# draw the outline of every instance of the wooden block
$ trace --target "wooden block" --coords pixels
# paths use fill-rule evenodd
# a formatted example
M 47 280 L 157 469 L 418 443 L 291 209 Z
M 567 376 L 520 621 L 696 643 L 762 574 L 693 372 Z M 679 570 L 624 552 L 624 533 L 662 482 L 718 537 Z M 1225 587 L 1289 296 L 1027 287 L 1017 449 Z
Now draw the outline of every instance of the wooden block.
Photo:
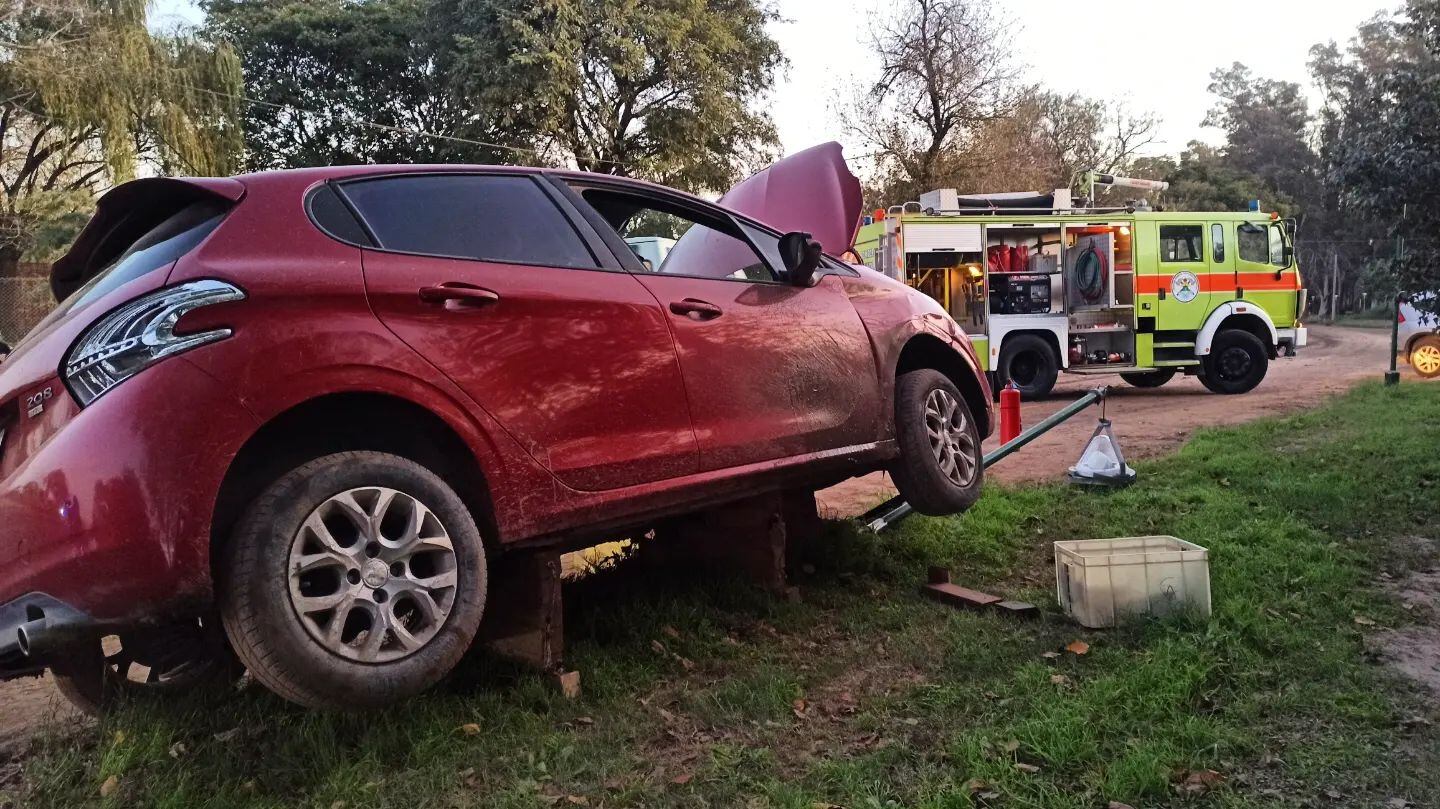
M 580 671 L 562 671 L 553 675 L 554 682 L 565 698 L 573 700 L 579 698 L 581 694 L 581 684 Z
M 1019 618 L 1035 618 L 1039 616 L 1039 611 L 1036 606 L 1027 602 L 1012 600 L 1004 600 L 993 605 L 996 609 Z
M 922 594 L 939 601 L 952 605 L 975 609 L 988 607 L 1003 601 L 1000 597 L 948 583 L 926 584 L 921 588 Z

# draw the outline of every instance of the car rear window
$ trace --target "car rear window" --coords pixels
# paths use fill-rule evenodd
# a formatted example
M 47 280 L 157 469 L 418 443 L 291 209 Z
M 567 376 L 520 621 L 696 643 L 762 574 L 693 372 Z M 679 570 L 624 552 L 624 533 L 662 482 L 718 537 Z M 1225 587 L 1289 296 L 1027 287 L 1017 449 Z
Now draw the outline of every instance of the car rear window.
M 481 175 L 426 175 L 391 177 L 345 183 L 341 188 L 384 250 L 439 256 L 559 267 L 596 268 L 596 261 L 575 229 L 535 181 L 525 176 Z
M 169 214 L 149 214 L 160 218 L 152 224 L 142 224 L 131 231 L 139 234 L 128 244 L 106 244 L 105 249 L 119 254 L 97 272 L 77 291 L 65 299 L 60 309 L 67 311 L 99 298 L 129 281 L 173 263 L 193 249 L 219 226 L 232 204 L 223 200 L 208 198 L 192 202 Z M 127 223 L 122 223 L 117 231 L 125 228 Z

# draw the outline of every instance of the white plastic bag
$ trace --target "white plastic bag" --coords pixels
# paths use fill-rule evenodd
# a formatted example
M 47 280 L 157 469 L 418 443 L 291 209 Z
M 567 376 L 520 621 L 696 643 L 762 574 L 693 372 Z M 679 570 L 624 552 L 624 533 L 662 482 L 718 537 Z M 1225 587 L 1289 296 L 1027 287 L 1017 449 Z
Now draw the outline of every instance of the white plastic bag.
M 1073 482 L 1092 485 L 1123 486 L 1133 483 L 1136 478 L 1136 472 L 1125 463 L 1123 454 L 1111 428 L 1111 421 L 1100 417 L 1097 426 L 1085 447 L 1077 464 L 1070 468 L 1068 477 Z

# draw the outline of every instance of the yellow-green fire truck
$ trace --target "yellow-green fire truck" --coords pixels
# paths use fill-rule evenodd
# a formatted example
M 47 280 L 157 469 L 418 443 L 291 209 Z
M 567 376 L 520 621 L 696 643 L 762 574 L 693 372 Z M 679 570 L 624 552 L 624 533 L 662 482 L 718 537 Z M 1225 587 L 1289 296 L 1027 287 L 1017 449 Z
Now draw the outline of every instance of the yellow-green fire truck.
M 1235 213 L 1155 212 L 1142 202 L 1111 208 L 1085 207 L 1085 199 L 1073 201 L 1070 192 L 967 195 L 944 189 L 924 194 L 919 201 L 876 211 L 861 227 L 854 250 L 863 263 L 935 297 L 966 330 L 997 387 L 1013 381 L 1026 397 L 1042 396 L 1052 388 L 1059 372 L 1120 374 L 1131 385 L 1156 388 L 1180 373 L 1198 376 L 1209 390 L 1230 394 L 1248 392 L 1262 381 L 1271 359 L 1292 355 L 1307 342 L 1301 319 L 1306 301 L 1287 222 L 1257 210 Z M 1162 190 L 1165 184 L 1096 174 L 1093 181 L 1122 187 Z

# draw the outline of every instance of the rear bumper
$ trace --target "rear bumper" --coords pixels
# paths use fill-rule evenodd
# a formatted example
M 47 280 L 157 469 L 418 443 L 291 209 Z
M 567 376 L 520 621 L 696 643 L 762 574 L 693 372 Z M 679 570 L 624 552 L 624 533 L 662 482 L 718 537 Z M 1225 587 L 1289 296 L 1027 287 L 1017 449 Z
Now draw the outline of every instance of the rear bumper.
M 96 625 L 89 616 L 65 603 L 42 593 L 31 593 L 0 606 L 0 681 L 37 674 L 54 663 L 55 659 L 76 643 L 91 638 Z
M 1282 353 L 1293 355 L 1297 349 L 1305 347 L 1308 343 L 1308 328 L 1301 326 L 1285 329 L 1277 329 L 1277 341 L 1279 346 L 1286 351 Z

